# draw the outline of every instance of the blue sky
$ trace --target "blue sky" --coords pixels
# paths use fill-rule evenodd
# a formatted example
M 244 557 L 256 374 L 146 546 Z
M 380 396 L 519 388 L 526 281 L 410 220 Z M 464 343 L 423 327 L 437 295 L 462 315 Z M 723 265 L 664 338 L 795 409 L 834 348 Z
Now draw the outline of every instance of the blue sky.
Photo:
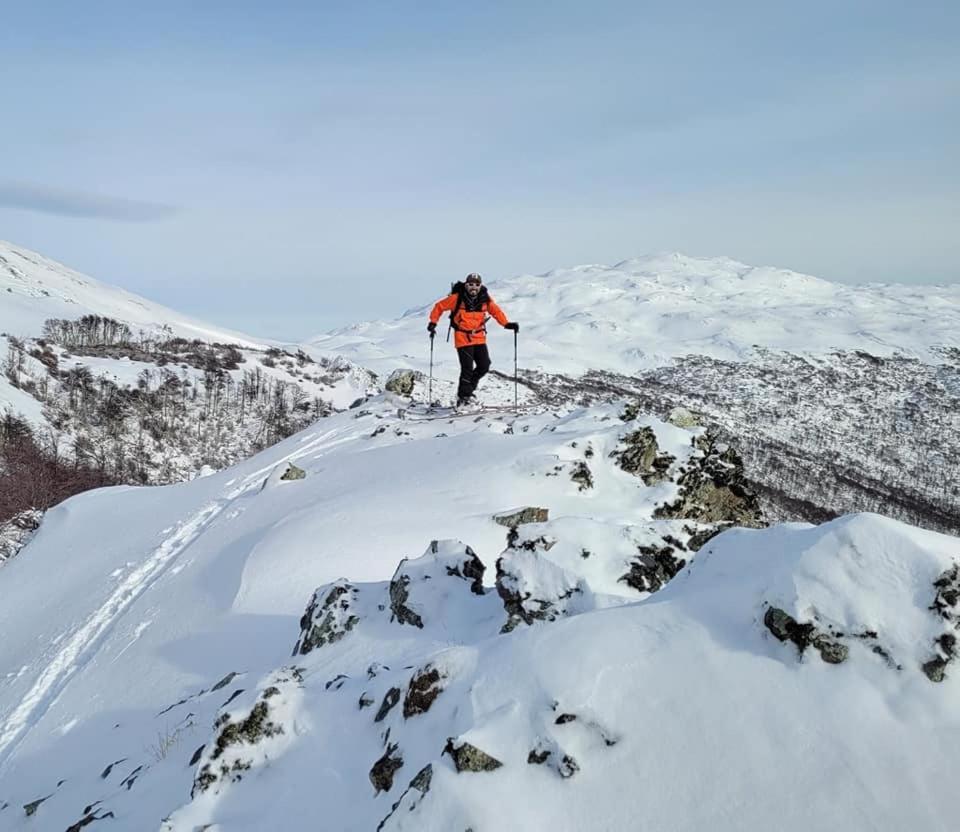
M 476 270 L 489 278 L 672 250 L 789 267 L 839 281 L 957 282 L 960 267 L 960 2 L 818 2 L 355 2 L 0 3 L 0 236 L 191 314 L 262 335 L 293 339 L 360 319 L 390 317 L 439 295 L 451 280 Z

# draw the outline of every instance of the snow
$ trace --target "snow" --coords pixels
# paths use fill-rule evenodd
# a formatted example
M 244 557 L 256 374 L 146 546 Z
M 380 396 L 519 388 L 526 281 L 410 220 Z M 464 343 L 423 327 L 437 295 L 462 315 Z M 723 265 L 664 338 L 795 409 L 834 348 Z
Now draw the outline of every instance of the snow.
M 665 588 L 649 596 L 617 579 L 639 546 L 682 532 L 684 521 L 655 519 L 656 509 L 677 495 L 672 480 L 652 486 L 619 469 L 610 455 L 628 430 L 614 407 L 414 422 L 397 418 L 395 397 L 385 396 L 328 418 L 233 468 L 172 487 L 105 489 L 81 494 L 49 512 L 24 552 L 0 570 L 0 667 L 24 669 L 0 678 L 0 807 L 0 829 L 68 828 L 93 804 L 123 829 L 356 829 L 409 829 L 782 829 L 951 829 L 960 713 L 960 674 L 935 685 L 920 669 L 949 623 L 930 610 L 936 579 L 960 559 L 960 541 L 873 515 L 852 515 L 819 527 L 791 524 L 761 530 L 733 529 L 711 539 Z M 573 594 L 552 620 L 499 633 L 508 618 L 492 582 L 501 564 L 536 593 Z M 838 666 L 774 638 L 762 622 L 769 607 L 844 634 L 850 658 Z M 341 638 L 290 659 L 308 602 L 327 597 L 333 583 L 345 588 Z M 513 549 L 492 515 L 527 505 L 549 507 L 549 522 L 521 527 Z M 503 764 L 494 771 L 456 773 L 446 739 L 472 744 Z M 641 417 L 681 467 L 698 432 Z M 412 680 L 433 668 L 441 691 L 426 712 L 405 711 Z M 391 788 L 376 794 L 368 772 L 394 743 L 403 760 Z M 452 570 L 469 545 L 487 568 L 482 595 Z M 403 578 L 423 628 L 394 621 L 394 584 Z M 216 739 L 229 725 L 242 735 L 258 707 L 268 731 L 217 751 Z M 570 477 L 573 463 L 587 461 L 595 486 L 583 492 Z M 432 773 L 427 793 L 408 786 L 428 764 Z M 280 480 L 290 461 L 307 472 L 303 480 Z M 400 699 L 378 722 L 374 719 L 393 687 Z M 211 786 L 197 787 L 205 766 L 216 775 Z M 21 807 L 46 796 L 30 819 Z M 541 766 L 527 758 L 550 751 Z
M 235 332 L 195 320 L 119 288 L 104 284 L 34 252 L 4 241 L 0 241 L 0 332 L 18 337 L 39 336 L 45 320 L 51 318 L 76 319 L 84 315 L 94 314 L 129 324 L 135 333 L 140 329 L 155 334 L 165 327 L 169 327 L 170 335 L 213 342 L 231 343 L 252 348 L 262 348 L 264 343 Z
M 899 353 L 931 361 L 934 346 L 956 344 L 960 338 L 960 286 L 842 285 L 783 269 L 750 266 L 727 258 L 696 258 L 678 254 L 663 254 L 624 261 L 613 266 L 591 265 L 555 270 L 542 275 L 521 275 L 492 282 L 489 290 L 511 320 L 520 322 L 519 359 L 520 367 L 576 375 L 593 368 L 628 373 L 669 363 L 674 357 L 696 354 L 731 360 L 748 360 L 755 346 L 801 353 L 861 349 L 883 356 Z M 311 339 L 317 349 L 345 356 L 382 374 L 402 366 L 426 371 L 429 350 L 424 328 L 432 303 L 412 309 L 398 320 L 361 323 Z M 494 366 L 511 372 L 512 338 L 492 322 L 488 335 Z M 457 363 L 451 349 L 438 340 L 436 358 L 440 376 L 454 376 Z

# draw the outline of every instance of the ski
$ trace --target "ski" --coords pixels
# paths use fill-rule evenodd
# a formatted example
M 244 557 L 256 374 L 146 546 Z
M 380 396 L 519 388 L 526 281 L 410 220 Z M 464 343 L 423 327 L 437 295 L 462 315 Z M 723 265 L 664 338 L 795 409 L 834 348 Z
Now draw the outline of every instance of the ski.
M 476 416 L 480 417 L 485 416 L 521 415 L 523 410 L 518 411 L 513 405 L 458 408 L 451 406 L 431 406 L 414 404 L 398 410 L 398 417 L 403 420 L 422 421 L 457 418 Z

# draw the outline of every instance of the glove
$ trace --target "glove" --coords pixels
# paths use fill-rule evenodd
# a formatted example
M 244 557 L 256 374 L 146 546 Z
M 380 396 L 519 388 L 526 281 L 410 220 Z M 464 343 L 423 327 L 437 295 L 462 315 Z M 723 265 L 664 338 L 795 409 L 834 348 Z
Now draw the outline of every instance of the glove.
M 512 330 L 515 332 L 519 332 L 519 324 L 515 322 L 509 322 L 505 325 L 505 329 Z
M 431 321 L 427 324 L 427 329 L 431 337 L 435 335 L 437 324 Z

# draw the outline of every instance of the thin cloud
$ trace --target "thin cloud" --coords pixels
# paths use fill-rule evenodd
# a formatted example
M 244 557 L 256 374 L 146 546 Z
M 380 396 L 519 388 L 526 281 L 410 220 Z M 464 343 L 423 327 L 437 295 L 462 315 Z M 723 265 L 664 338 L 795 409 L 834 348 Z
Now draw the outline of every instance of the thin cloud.
M 32 183 L 5 181 L 0 181 L 0 206 L 62 216 L 128 222 L 151 222 L 165 219 L 175 214 L 179 209 L 168 205 L 84 192 L 60 189 Z

